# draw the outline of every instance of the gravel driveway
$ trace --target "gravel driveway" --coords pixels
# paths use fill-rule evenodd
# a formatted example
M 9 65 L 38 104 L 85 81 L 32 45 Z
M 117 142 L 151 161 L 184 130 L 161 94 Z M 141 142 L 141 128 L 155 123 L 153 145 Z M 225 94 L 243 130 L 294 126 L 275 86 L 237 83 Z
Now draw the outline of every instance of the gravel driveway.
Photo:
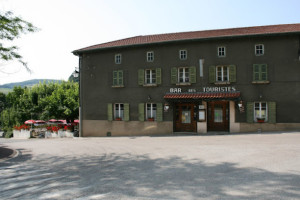
M 32 139 L 28 140 L 0 139 L 0 146 L 12 148 L 18 151 L 18 156 L 12 159 L 0 162 L 0 199 L 139 199 L 143 200 L 154 199 L 253 199 L 300 199 L 300 132 L 295 133 L 258 134 L 207 136 L 142 137 L 81 138 L 67 139 Z

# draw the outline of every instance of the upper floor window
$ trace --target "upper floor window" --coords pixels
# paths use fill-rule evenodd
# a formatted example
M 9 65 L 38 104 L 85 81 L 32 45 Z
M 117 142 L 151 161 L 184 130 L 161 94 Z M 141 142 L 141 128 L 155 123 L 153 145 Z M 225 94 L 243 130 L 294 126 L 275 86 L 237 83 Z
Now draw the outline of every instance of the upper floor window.
M 179 68 L 178 79 L 179 77 L 179 83 L 189 83 L 190 81 L 190 77 L 189 68 L 187 67 L 182 67 L 184 68 Z
M 148 69 L 146 70 L 145 71 L 145 81 L 146 79 L 145 83 L 148 84 L 156 84 L 156 70 L 152 69 Z
M 232 82 L 236 82 L 236 66 L 234 65 L 228 65 L 224 66 L 210 66 L 209 69 L 209 83 L 220 84 L 228 84 Z
M 179 56 L 180 60 L 186 60 L 187 58 L 187 50 L 179 50 Z
M 217 66 L 216 69 L 216 81 L 223 81 L 221 82 L 229 81 L 229 67 L 227 66 Z
M 138 84 L 142 86 L 156 86 L 160 84 L 161 84 L 161 68 L 157 68 L 155 69 L 139 69 L 138 72 Z
M 223 46 L 219 47 L 218 48 L 218 57 L 225 57 L 226 55 L 226 48 Z
M 196 83 L 196 67 L 192 66 L 190 67 L 181 67 L 177 68 L 175 67 L 171 68 L 171 84 L 184 85 L 189 84 Z
M 116 54 L 115 57 L 115 64 L 121 64 L 122 58 L 121 54 Z
M 253 67 L 253 81 L 256 82 L 264 82 L 268 81 L 267 68 L 267 64 L 254 64 Z
M 255 47 L 255 55 L 257 56 L 264 55 L 264 45 L 262 44 L 256 44 Z
M 152 51 L 148 52 L 147 53 L 147 62 L 153 62 L 154 60 L 154 52 Z
M 113 71 L 113 87 L 124 87 L 123 76 L 123 70 L 117 70 Z

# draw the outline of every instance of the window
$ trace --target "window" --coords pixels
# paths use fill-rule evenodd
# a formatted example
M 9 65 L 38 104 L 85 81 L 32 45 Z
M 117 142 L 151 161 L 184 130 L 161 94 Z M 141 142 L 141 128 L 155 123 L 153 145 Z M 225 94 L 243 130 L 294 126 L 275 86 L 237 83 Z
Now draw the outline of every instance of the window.
M 156 84 L 156 70 L 152 69 L 148 69 L 146 70 L 145 71 L 145 83 L 148 84 Z
M 154 53 L 152 50 L 151 52 L 147 52 L 147 62 L 153 62 L 154 60 Z
M 225 57 L 226 55 L 226 49 L 223 45 L 222 47 L 218 47 L 218 57 Z
M 138 72 L 138 85 L 143 86 L 156 86 L 161 84 L 161 68 L 158 68 L 154 69 L 139 69 Z
M 261 120 L 266 121 L 267 121 L 267 103 L 265 102 L 255 102 L 254 105 L 254 121 L 256 122 L 260 122 Z
M 216 69 L 216 81 L 219 82 L 224 82 L 229 81 L 229 67 L 225 66 L 217 66 Z
M 180 60 L 186 60 L 187 58 L 187 50 L 180 50 L 179 52 L 179 56 Z
M 113 71 L 113 86 L 119 87 L 123 87 L 124 86 L 123 79 L 123 70 L 117 70 Z
M 262 81 L 266 81 L 268 80 L 267 71 L 267 65 L 265 64 L 254 64 L 253 67 L 253 81 L 256 82 Z
M 115 63 L 117 64 L 121 64 L 121 56 L 122 58 L 121 54 L 116 54 L 115 57 Z
M 138 107 L 139 115 L 138 114 L 139 121 L 155 121 L 159 122 L 163 121 L 163 104 L 161 103 L 139 103 Z
M 173 67 L 171 69 L 171 84 L 182 85 L 189 85 L 193 83 L 196 83 L 196 67 L 194 66 L 190 66 L 192 67 L 179 67 L 181 68 Z
M 157 108 L 156 104 L 152 103 L 147 103 L 146 106 L 146 120 L 151 121 L 155 121 L 156 119 L 156 112 Z
M 179 83 L 188 83 L 190 82 L 190 78 L 189 69 L 188 67 L 183 67 L 185 68 L 179 68 L 178 79 L 179 77 Z
M 216 84 L 227 84 L 231 83 L 236 82 L 236 70 L 237 70 L 235 65 L 228 65 L 224 66 L 209 66 L 209 83 Z
M 255 55 L 257 56 L 264 55 L 264 45 L 262 44 L 256 44 L 255 47 Z
M 121 121 L 124 119 L 124 104 L 118 103 L 116 104 L 114 104 L 114 120 Z

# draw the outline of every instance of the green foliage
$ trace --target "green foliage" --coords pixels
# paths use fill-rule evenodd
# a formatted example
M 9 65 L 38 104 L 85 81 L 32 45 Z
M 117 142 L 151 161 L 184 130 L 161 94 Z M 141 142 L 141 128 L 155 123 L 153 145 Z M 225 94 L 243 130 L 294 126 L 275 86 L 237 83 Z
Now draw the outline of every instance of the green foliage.
M 2 42 L 2 41 L 6 40 L 8 41 L 12 41 L 17 38 L 19 38 L 21 34 L 25 34 L 29 32 L 33 32 L 37 31 L 37 28 L 35 27 L 30 23 L 26 21 L 19 17 L 14 16 L 12 12 L 8 12 L 4 13 L 0 13 L 0 59 L 7 61 L 13 60 L 17 60 L 29 71 L 31 70 L 28 68 L 26 63 L 22 60 L 22 56 L 17 52 L 19 47 L 15 46 L 4 46 Z
M 5 108 L 1 114 L 1 121 L 2 127 L 7 129 L 12 127 L 16 125 L 21 125 L 27 120 L 32 118 L 37 119 L 48 120 L 52 118 L 61 119 L 66 119 L 72 121 L 78 117 L 79 113 L 79 88 L 78 83 L 70 82 L 64 82 L 59 83 L 50 83 L 46 84 L 45 82 L 35 85 L 31 88 L 14 87 L 13 91 L 9 93 L 5 96 L 5 100 L 6 104 Z

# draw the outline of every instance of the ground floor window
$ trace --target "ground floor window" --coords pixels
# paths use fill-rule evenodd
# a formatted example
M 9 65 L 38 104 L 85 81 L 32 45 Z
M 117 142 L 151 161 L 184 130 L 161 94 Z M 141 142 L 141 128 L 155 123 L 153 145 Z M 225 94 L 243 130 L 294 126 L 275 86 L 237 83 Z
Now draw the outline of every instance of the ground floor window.
M 124 104 L 118 103 L 117 102 L 114 106 L 114 120 L 117 120 L 122 121 L 124 118 Z
M 146 106 L 146 118 L 148 121 L 152 121 L 150 120 L 155 121 L 156 119 L 156 112 L 157 108 L 156 104 L 152 103 L 147 103 Z
M 255 102 L 254 105 L 254 121 L 256 122 L 263 121 L 267 121 L 267 103 L 265 102 Z

